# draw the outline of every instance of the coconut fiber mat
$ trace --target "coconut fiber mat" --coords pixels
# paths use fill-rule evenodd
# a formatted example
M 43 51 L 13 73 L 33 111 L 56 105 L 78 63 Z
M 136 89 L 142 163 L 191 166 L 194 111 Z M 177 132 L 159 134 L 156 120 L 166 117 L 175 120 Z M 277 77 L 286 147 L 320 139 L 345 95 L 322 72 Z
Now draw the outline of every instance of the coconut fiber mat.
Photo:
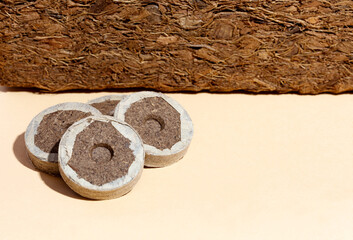
M 353 90 L 353 1 L 334 1 L 326 0 L 306 1 L 180 0 L 161 0 L 157 1 L 127 0 L 0 0 L 0 85 L 14 87 L 33 87 L 53 92 L 73 89 L 146 88 L 162 91 L 198 91 L 227 92 L 231 91 L 266 92 L 315 94 L 325 92 L 339 93 Z

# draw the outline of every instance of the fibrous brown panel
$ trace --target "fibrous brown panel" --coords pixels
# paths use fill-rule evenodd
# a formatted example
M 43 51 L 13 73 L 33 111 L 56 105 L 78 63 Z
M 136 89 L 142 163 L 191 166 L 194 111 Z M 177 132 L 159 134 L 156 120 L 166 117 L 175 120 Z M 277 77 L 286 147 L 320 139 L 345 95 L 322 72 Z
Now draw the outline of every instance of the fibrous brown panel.
M 133 0 L 41 0 L 34 1 L 16 0 L 0 0 L 0 85 L 15 87 L 34 87 L 50 91 L 60 91 L 72 89 L 150 88 L 162 91 L 202 91 L 227 92 L 237 90 L 253 92 L 293 92 L 313 94 L 325 92 L 339 93 L 353 90 L 353 1 L 304 1 L 176 0 L 143 1 Z

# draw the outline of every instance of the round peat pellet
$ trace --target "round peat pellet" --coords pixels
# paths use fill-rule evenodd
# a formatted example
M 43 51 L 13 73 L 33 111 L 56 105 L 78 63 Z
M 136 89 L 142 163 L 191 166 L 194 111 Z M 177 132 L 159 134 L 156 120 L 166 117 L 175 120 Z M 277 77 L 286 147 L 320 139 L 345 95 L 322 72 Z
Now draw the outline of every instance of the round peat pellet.
M 63 103 L 48 108 L 36 115 L 32 120 L 28 126 L 25 135 L 25 144 L 28 155 L 35 167 L 44 172 L 55 175 L 59 175 L 58 162 L 58 147 L 62 136 L 65 132 L 74 122 L 92 115 L 101 115 L 101 113 L 95 108 L 87 104 L 76 102 L 69 102 Z
M 143 141 L 146 155 L 145 158 L 145 166 L 152 167 L 163 167 L 171 164 L 181 159 L 185 154 L 190 144 L 193 134 L 193 125 L 191 119 L 185 109 L 179 103 L 163 94 L 154 92 L 138 92 L 125 97 L 116 108 L 114 115 L 115 118 L 121 121 L 124 121 L 133 127 L 138 133 Z
M 63 136 L 59 146 L 59 168 L 61 176 L 70 188 L 82 196 L 92 199 L 110 199 L 119 197 L 129 192 L 137 182 L 141 175 L 144 164 L 144 151 L 142 141 L 137 133 L 128 124 L 118 121 L 114 118 L 109 116 L 91 116 L 74 123 L 66 132 Z
M 87 104 L 89 104 L 97 109 L 104 115 L 113 116 L 114 114 L 115 109 L 117 105 L 126 95 L 118 94 L 114 94 L 116 95 L 109 95 L 93 99 L 87 102 Z

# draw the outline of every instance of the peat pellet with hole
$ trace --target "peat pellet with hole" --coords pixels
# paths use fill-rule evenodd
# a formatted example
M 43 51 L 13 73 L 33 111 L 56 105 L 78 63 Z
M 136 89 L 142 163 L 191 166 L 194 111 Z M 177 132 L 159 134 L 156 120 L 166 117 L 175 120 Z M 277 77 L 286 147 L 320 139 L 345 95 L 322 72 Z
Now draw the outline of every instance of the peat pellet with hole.
M 137 92 L 126 97 L 117 105 L 115 112 L 114 117 L 120 121 L 124 121 L 133 127 L 138 133 L 143 140 L 146 155 L 145 160 L 145 166 L 152 167 L 162 167 L 167 166 L 181 159 L 185 154 L 190 144 L 193 134 L 193 125 L 190 117 L 183 107 L 179 103 L 163 94 L 154 92 Z
M 51 174 L 57 175 L 59 174 L 58 165 L 58 147 L 62 136 L 65 132 L 74 122 L 92 115 L 101 115 L 101 113 L 95 108 L 87 104 L 75 102 L 67 102 L 50 107 L 44 110 L 34 117 L 28 126 L 25 135 L 25 144 L 28 155 L 35 167 L 44 172 Z
M 92 199 L 110 199 L 119 197 L 129 192 L 137 182 L 141 175 L 144 164 L 144 151 L 142 141 L 137 133 L 128 124 L 118 121 L 112 117 L 100 115 L 102 116 L 91 116 L 74 123 L 66 132 L 63 136 L 59 146 L 59 169 L 61 175 L 70 188 L 82 196 Z
M 114 112 L 117 105 L 126 95 L 118 94 L 114 95 L 109 95 L 93 99 L 87 102 L 87 104 L 89 104 L 94 107 L 98 109 L 102 114 L 112 116 L 114 115 Z

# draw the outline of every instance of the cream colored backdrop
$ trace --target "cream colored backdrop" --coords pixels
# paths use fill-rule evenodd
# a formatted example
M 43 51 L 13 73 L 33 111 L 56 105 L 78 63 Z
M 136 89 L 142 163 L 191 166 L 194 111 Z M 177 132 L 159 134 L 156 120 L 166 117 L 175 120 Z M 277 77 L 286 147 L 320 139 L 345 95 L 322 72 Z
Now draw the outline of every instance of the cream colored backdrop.
M 353 240 L 353 94 L 312 96 L 280 95 L 212 94 L 167 94 L 180 102 L 189 113 L 194 123 L 195 133 L 189 151 L 181 161 L 169 167 L 157 169 L 145 169 L 139 182 L 129 194 L 118 199 L 105 201 L 94 201 L 82 199 L 68 188 L 62 180 L 36 171 L 27 157 L 24 148 L 23 134 L 30 120 L 43 109 L 55 104 L 67 101 L 78 101 L 82 102 L 111 93 L 81 93 L 45 94 L 17 91 L 0 88 L 0 134 L 1 165 L 0 170 L 0 239 L 188 239 L 297 240 L 331 240 L 336 239 Z

